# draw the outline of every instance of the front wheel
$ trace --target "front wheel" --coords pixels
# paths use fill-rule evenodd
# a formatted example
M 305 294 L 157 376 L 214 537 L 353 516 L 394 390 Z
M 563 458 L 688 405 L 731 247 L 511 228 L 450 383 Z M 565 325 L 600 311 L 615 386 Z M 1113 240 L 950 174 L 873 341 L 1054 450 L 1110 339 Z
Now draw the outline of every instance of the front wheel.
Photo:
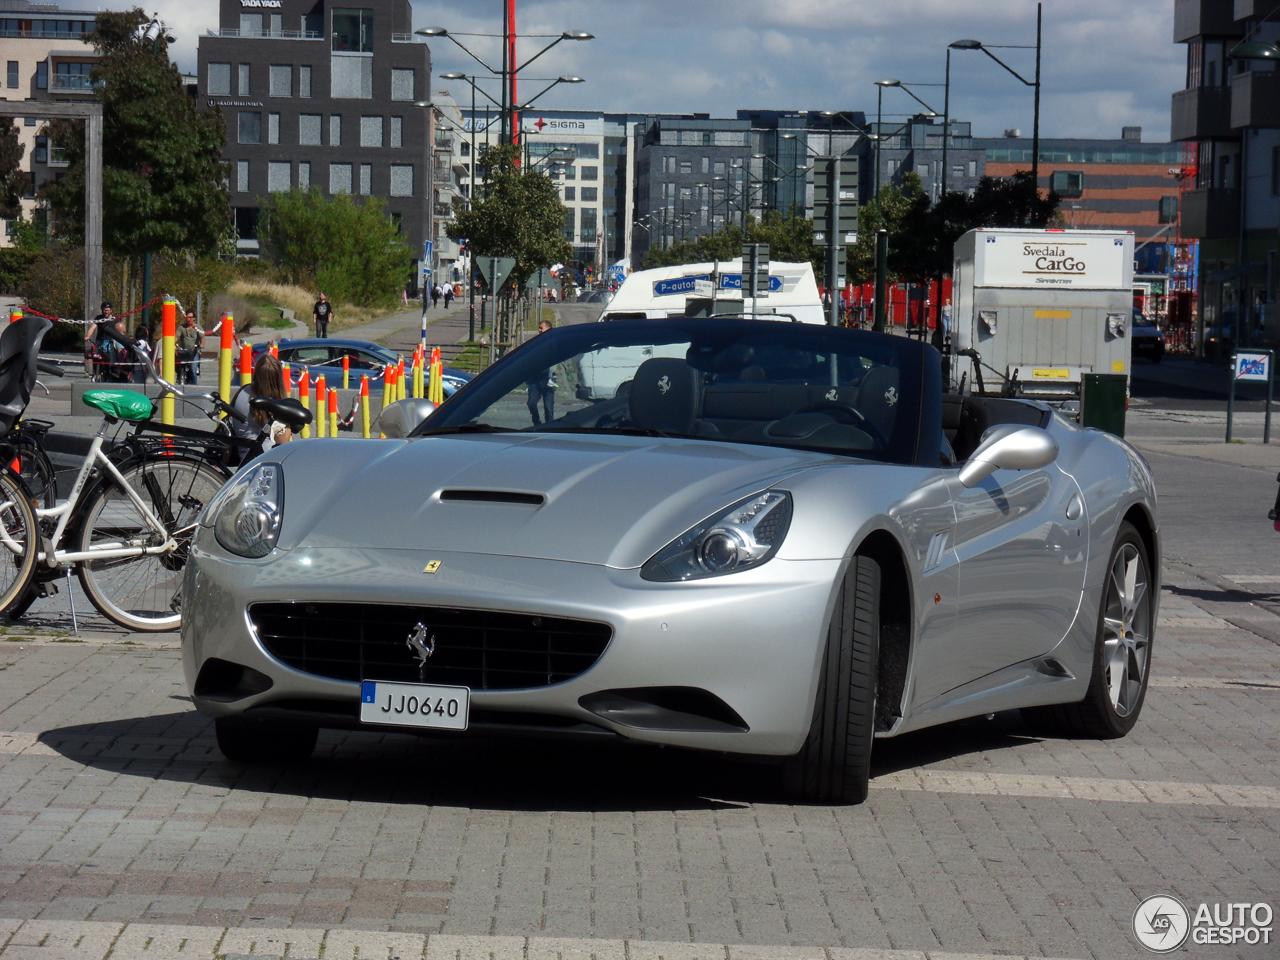
M 792 797 L 810 802 L 852 804 L 862 803 L 868 794 L 874 723 L 878 663 L 880 566 L 868 557 L 855 556 L 836 599 L 823 658 L 811 728 L 802 750 L 783 764 L 784 787 Z
M 79 579 L 90 600 L 108 619 L 128 629 L 142 631 L 177 630 L 181 623 L 181 582 L 198 515 L 226 481 L 224 474 L 205 462 L 186 457 L 157 455 L 120 467 L 123 478 L 167 532 L 162 538 L 114 477 L 107 476 L 92 495 L 80 529 L 79 551 L 105 550 L 114 545 L 160 546 L 171 536 L 177 547 L 165 553 L 87 560 L 79 564 Z
M 39 525 L 29 494 L 23 483 L 7 469 L 0 469 L 0 596 L 0 611 L 6 616 L 18 608 L 32 587 L 40 545 Z
M 1148 683 L 1154 624 L 1154 596 L 1151 589 L 1150 568 L 1146 547 L 1137 530 L 1127 522 L 1122 523 L 1112 551 L 1099 616 L 1091 678 L 1085 698 L 1078 703 L 1026 708 L 1021 711 L 1030 725 L 1047 733 L 1109 740 L 1125 736 L 1135 726 L 1144 701 Z

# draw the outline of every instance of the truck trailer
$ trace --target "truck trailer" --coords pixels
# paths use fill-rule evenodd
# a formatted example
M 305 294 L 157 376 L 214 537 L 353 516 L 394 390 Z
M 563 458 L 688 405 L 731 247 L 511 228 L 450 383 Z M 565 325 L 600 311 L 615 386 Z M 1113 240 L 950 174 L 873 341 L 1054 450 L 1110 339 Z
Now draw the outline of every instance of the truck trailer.
M 1084 373 L 1129 374 L 1131 355 L 1129 329 L 1132 311 L 1134 236 L 1130 231 L 1046 230 L 985 228 L 968 231 L 955 244 L 951 341 L 953 387 L 967 393 L 1026 397 L 1063 402 L 1079 400 Z

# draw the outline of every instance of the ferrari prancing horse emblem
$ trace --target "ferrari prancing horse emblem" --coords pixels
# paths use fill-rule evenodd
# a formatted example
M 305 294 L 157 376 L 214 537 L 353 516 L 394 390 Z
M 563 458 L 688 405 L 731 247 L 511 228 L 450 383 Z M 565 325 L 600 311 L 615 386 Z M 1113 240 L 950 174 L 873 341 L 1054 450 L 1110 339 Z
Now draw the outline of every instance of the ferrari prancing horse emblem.
M 428 562 L 423 571 L 426 574 L 435 574 L 441 566 L 442 561 L 436 560 L 432 560 Z
M 658 382 L 658 386 L 661 394 L 665 395 L 671 388 L 671 384 L 668 376 L 664 375 Z

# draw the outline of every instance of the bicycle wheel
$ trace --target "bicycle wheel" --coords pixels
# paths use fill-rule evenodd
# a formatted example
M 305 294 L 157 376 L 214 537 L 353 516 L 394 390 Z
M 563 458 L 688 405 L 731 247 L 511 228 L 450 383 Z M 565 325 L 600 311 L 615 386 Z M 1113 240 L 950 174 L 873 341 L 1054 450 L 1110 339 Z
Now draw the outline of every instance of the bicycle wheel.
M 122 476 L 179 545 L 168 553 L 82 561 L 77 572 L 84 591 L 103 614 L 118 625 L 137 631 L 177 630 L 181 623 L 181 585 L 190 542 L 199 513 L 223 485 L 227 475 L 195 458 L 159 454 L 120 466 Z M 113 477 L 107 476 L 90 495 L 80 528 L 79 551 L 105 548 L 108 542 L 157 547 L 166 540 L 152 529 L 142 513 Z
M 21 481 L 6 469 L 0 472 L 0 551 L 0 614 L 7 614 L 27 592 L 35 575 L 39 546 L 38 522 L 29 495 Z
M 55 468 L 37 438 L 20 433 L 12 441 L 13 460 L 8 465 L 12 470 L 20 475 L 30 492 L 36 509 L 56 506 L 57 488 Z

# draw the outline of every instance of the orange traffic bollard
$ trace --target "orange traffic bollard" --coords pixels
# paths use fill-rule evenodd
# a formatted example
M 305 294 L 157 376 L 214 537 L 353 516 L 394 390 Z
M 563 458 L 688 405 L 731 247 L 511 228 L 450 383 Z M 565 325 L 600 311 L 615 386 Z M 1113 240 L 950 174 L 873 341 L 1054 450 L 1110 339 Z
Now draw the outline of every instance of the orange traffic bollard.
M 316 401 L 315 408 L 316 434 L 316 438 L 324 438 L 326 434 L 327 419 L 326 412 L 326 406 L 327 394 L 325 376 L 321 373 L 315 380 L 315 393 Z
M 163 338 L 162 355 L 162 375 L 167 382 L 172 383 L 176 380 L 176 356 L 177 302 L 171 298 L 165 298 L 162 307 L 162 334 Z M 166 395 L 161 402 L 162 423 L 168 425 L 174 424 L 174 397 Z
M 269 350 L 272 356 L 278 359 L 278 347 L 275 341 L 271 341 L 269 345 Z
M 224 401 L 230 402 L 231 396 L 233 356 L 234 344 L 234 322 L 231 314 L 224 314 L 221 321 L 220 331 L 219 358 L 219 394 Z
M 368 376 L 363 374 L 361 378 L 360 395 L 360 400 L 363 438 L 370 439 L 369 383 Z
M 304 367 L 301 374 L 298 385 L 299 393 L 299 399 L 304 408 L 311 410 L 311 387 L 309 370 Z M 311 436 L 311 430 L 309 425 L 304 425 L 301 434 L 302 438 L 307 438 Z
M 328 403 L 328 422 L 329 430 L 328 435 L 332 438 L 336 438 L 338 431 L 338 391 L 335 387 L 328 391 L 327 405 Z
M 342 387 L 344 390 L 349 389 L 349 373 L 350 355 L 343 355 L 342 362 L 343 378 Z
M 9 319 L 11 323 L 23 319 L 24 314 L 21 308 L 16 307 L 11 310 Z

